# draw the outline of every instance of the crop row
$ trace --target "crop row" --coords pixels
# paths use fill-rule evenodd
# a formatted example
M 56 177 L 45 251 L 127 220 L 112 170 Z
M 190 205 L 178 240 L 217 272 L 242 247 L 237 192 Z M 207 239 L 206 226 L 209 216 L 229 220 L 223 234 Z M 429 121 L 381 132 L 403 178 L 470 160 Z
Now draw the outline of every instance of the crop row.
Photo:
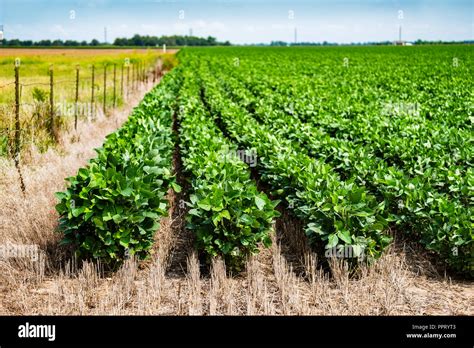
M 230 268 L 239 270 L 248 255 L 258 252 L 259 245 L 269 246 L 271 242 L 269 234 L 273 218 L 278 214 L 274 209 L 278 202 L 272 202 L 264 193 L 260 193 L 250 175 L 249 168 L 242 160 L 245 156 L 238 156 L 238 148 L 225 139 L 202 104 L 199 81 L 193 75 L 192 68 L 182 70 L 183 83 L 179 99 L 179 113 L 181 150 L 185 171 L 190 174 L 191 190 L 188 218 L 188 228 L 195 231 L 198 249 L 204 252 L 208 258 L 222 256 Z
M 175 109 L 177 84 L 171 75 L 167 75 L 162 83 L 149 92 L 134 110 L 125 124 L 115 132 L 109 135 L 101 148 L 96 149 L 97 157 L 90 160 L 87 166 L 79 170 L 76 176 L 68 178 L 69 185 L 65 191 L 56 194 L 60 201 L 56 208 L 60 216 L 59 228 L 64 234 L 63 244 L 72 244 L 80 258 L 99 258 L 108 263 L 117 263 L 132 255 L 142 258 L 146 257 L 153 242 L 153 237 L 159 226 L 159 218 L 167 215 L 168 202 L 166 196 L 168 189 L 174 185 L 174 178 L 172 174 L 172 155 L 174 147 L 172 128 L 172 115 Z

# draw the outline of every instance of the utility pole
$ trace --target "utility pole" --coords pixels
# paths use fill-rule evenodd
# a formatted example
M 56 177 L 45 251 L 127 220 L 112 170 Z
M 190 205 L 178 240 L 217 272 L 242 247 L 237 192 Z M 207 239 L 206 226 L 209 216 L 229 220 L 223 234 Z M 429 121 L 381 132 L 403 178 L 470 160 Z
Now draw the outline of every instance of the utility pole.
M 296 45 L 297 41 L 297 29 L 295 26 L 294 31 L 294 42 Z
M 401 45 L 402 41 L 402 27 L 400 24 L 399 29 L 399 42 Z
M 189 35 L 190 37 L 193 36 L 193 30 L 191 27 L 189 30 Z
M 104 43 L 107 43 L 107 27 L 104 27 Z

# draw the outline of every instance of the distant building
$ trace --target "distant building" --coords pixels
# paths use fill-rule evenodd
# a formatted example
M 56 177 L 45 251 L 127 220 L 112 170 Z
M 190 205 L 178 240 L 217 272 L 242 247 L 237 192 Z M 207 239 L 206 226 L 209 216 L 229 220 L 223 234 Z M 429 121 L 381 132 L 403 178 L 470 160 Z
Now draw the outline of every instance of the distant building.
M 413 43 L 411 42 L 401 40 L 397 40 L 393 42 L 393 45 L 402 46 L 413 46 Z
M 399 46 L 412 46 L 413 44 L 413 43 L 402 40 L 402 28 L 400 25 L 399 30 L 399 36 L 398 40 L 394 41 L 393 44 Z

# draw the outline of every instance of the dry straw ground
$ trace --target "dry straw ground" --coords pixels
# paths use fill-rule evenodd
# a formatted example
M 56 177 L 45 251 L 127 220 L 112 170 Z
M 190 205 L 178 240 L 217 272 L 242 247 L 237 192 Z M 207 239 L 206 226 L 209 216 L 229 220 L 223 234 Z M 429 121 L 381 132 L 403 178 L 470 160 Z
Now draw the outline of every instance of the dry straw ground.
M 18 186 L 17 173 L 10 162 L 0 163 L 0 244 L 36 244 L 44 251 L 40 262 L 31 262 L 24 259 L 0 259 L 0 315 L 52 314 L 79 315 L 96 314 L 231 315 L 358 315 L 445 314 L 449 315 L 474 314 L 474 287 L 472 282 L 452 279 L 447 274 L 440 274 L 427 257 L 415 244 L 397 239 L 392 248 L 370 268 L 362 268 L 358 277 L 350 277 L 345 265 L 335 262 L 330 263 L 331 273 L 317 268 L 317 257 L 307 250 L 298 228 L 286 214 L 276 222 L 273 247 L 248 260 L 247 270 L 239 275 L 227 276 L 224 263 L 216 259 L 210 267 L 204 267 L 193 251 L 192 234 L 184 228 L 183 217 L 185 213 L 178 202 L 185 198 L 169 192 L 171 207 L 169 217 L 162 220 L 151 259 L 143 262 L 129 260 L 116 274 L 104 273 L 100 265 L 87 263 L 78 267 L 57 244 L 61 238 L 55 231 L 57 224 L 54 192 L 64 189 L 64 178 L 73 174 L 94 155 L 93 148 L 100 146 L 105 136 L 118 127 L 126 118 L 132 106 L 128 106 L 107 118 L 103 117 L 94 123 L 81 122 L 78 131 L 79 138 L 74 132 L 62 135 L 61 151 L 50 151 L 40 156 L 33 148 L 23 168 L 27 191 L 24 199 Z M 146 86 L 135 95 L 131 104 L 136 103 L 150 86 Z M 179 156 L 175 156 L 175 166 L 180 174 Z

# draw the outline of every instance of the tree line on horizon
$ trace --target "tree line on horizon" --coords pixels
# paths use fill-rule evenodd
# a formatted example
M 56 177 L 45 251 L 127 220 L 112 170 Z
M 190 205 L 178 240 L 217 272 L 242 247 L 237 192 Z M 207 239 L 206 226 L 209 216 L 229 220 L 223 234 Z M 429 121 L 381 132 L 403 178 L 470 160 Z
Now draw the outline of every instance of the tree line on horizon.
M 178 35 L 166 36 L 160 36 L 162 37 L 135 34 L 132 38 L 116 38 L 113 43 L 105 43 L 93 38 L 91 41 L 62 40 L 58 39 L 54 40 L 43 40 L 35 41 L 31 40 L 7 39 L 0 40 L 1 45 L 5 47 L 70 47 L 89 46 L 93 47 L 102 46 L 138 46 L 147 47 L 167 45 L 168 46 L 215 46 L 220 45 L 225 46 L 229 46 L 232 44 L 228 41 L 224 42 L 219 42 L 215 37 L 209 36 L 205 38 L 193 36 L 182 36 Z
M 151 47 L 167 45 L 168 46 L 229 46 L 233 45 L 229 41 L 219 42 L 215 37 L 209 36 L 206 38 L 194 36 L 184 36 L 180 35 L 164 36 L 153 36 L 136 34 L 130 38 L 117 38 L 111 43 L 105 43 L 93 38 L 91 41 L 62 40 L 58 39 L 54 40 L 43 40 L 35 41 L 31 40 L 7 39 L 0 40 L 0 46 L 7 47 L 87 47 L 108 46 L 112 47 L 117 46 Z M 393 41 L 367 42 L 357 42 L 344 44 L 324 41 L 322 42 L 297 42 L 273 41 L 270 43 L 250 44 L 253 46 L 327 46 L 350 45 L 392 45 Z M 474 44 L 474 40 L 456 41 L 430 41 L 418 39 L 412 43 L 416 45 L 439 44 Z
M 276 41 L 272 41 L 268 46 L 342 46 L 349 45 L 355 46 L 370 45 L 392 45 L 394 41 L 390 41 L 386 41 L 368 42 L 361 42 L 341 43 L 329 42 L 325 41 L 321 42 L 296 42 Z M 454 41 L 440 41 L 442 40 L 435 41 L 431 41 L 419 39 L 415 41 L 405 41 L 410 42 L 416 45 L 425 45 L 448 44 L 474 44 L 474 40 Z M 263 43 L 259 46 L 267 46 L 268 44 Z

